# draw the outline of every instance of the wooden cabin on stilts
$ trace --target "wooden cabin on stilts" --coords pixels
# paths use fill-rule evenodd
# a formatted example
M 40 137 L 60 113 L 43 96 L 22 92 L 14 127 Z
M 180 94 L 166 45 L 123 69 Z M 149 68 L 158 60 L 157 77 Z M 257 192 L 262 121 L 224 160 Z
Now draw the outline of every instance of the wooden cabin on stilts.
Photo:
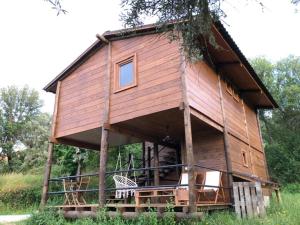
M 123 216 L 133 217 L 154 207 L 160 215 L 168 205 L 172 205 L 178 217 L 188 217 L 201 215 L 200 211 L 229 208 L 235 205 L 233 183 L 238 182 L 248 183 L 257 182 L 262 186 L 262 196 L 269 197 L 272 184 L 269 176 L 261 137 L 257 109 L 272 109 L 278 106 L 251 66 L 220 22 L 216 22 L 212 28 L 219 48 L 208 46 L 207 51 L 209 57 L 197 62 L 189 62 L 177 41 L 169 42 L 167 35 L 163 35 L 155 25 L 147 25 L 134 29 L 109 31 L 97 36 L 97 40 L 70 65 L 44 88 L 48 92 L 55 93 L 55 103 L 41 203 L 41 207 L 47 206 L 47 199 L 54 194 L 65 194 L 70 201 L 57 207 L 64 211 L 66 217 L 93 216 L 98 208 L 106 207 L 110 216 L 120 212 Z M 98 177 L 98 189 L 80 189 L 77 183 L 68 184 L 71 189 L 58 192 L 50 191 L 49 186 L 54 181 L 67 181 L 68 177 L 50 177 L 54 144 L 63 144 L 99 151 L 99 170 L 92 174 L 79 175 L 79 181 L 85 177 L 92 176 Z M 114 171 L 107 171 L 107 160 L 110 154 L 110 148 L 134 143 L 141 143 L 141 163 L 139 167 L 133 166 L 125 167 L 121 165 Z M 96 204 L 83 203 L 77 199 L 92 191 L 98 194 L 98 200 Z M 115 185 L 108 187 L 108 180 L 113 178 Z

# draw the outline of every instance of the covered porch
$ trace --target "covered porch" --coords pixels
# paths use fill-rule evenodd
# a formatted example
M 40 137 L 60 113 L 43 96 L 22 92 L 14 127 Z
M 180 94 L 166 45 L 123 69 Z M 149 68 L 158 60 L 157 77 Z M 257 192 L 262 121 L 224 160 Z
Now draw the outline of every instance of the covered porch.
M 97 150 L 99 151 L 99 170 L 92 173 L 73 176 L 65 176 L 53 178 L 48 177 L 46 187 L 46 199 L 55 196 L 61 196 L 61 202 L 50 206 L 64 210 L 66 216 L 75 217 L 82 214 L 94 214 L 100 208 L 104 207 L 113 214 L 119 212 L 130 217 L 139 213 L 153 211 L 161 213 L 171 207 L 180 216 L 205 210 L 222 209 L 230 207 L 232 203 L 231 196 L 231 172 L 227 170 L 224 147 L 222 127 L 209 121 L 209 119 L 195 114 L 190 113 L 190 126 L 186 126 L 184 110 L 176 108 L 113 124 L 60 138 L 56 141 L 60 143 Z M 105 135 L 103 130 L 107 132 L 107 150 L 103 157 L 103 142 L 99 142 Z M 127 151 L 125 146 L 135 144 L 139 147 L 134 151 Z M 54 182 L 60 184 L 61 188 L 51 190 L 51 186 Z M 114 167 L 108 168 L 107 161 L 114 162 Z M 84 181 L 89 183 L 85 186 L 79 184 Z

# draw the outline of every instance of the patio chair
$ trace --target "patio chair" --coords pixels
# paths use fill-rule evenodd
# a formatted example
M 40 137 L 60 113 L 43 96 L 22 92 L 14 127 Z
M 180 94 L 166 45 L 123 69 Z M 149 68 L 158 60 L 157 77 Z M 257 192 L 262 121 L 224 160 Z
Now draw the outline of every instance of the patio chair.
M 207 193 L 212 193 L 215 195 L 214 200 L 210 201 L 203 201 L 206 203 L 217 203 L 218 200 L 220 196 L 225 200 L 225 196 L 222 182 L 221 177 L 222 179 L 222 172 L 218 171 L 208 171 L 205 173 L 205 177 L 203 183 L 205 185 L 201 187 L 197 192 L 198 192 L 198 196 L 197 203 L 204 202 L 200 200 L 201 196 L 202 193 L 205 198 Z
M 117 199 L 124 198 L 128 198 L 129 195 L 133 196 L 135 192 L 135 190 L 138 186 L 135 182 L 128 178 L 124 176 L 116 175 L 115 176 L 114 174 L 113 179 L 115 183 L 116 189 L 115 198 Z
M 182 172 L 179 182 L 180 185 L 176 188 L 175 193 L 175 205 L 188 205 L 189 199 L 189 194 L 188 189 L 189 191 L 188 180 L 188 173 L 184 172 L 183 174 Z
M 90 182 L 90 177 L 81 177 L 79 181 L 77 186 L 77 190 L 79 190 L 86 191 L 88 188 L 88 186 Z M 85 205 L 86 203 L 86 202 L 83 196 L 84 194 L 84 192 L 76 192 L 76 197 L 75 201 L 76 200 L 78 205 Z
M 77 188 L 77 183 L 76 181 L 63 179 L 63 183 L 64 193 L 65 198 L 64 201 L 64 205 L 75 205 L 77 204 L 76 197 L 76 192 L 67 192 L 70 191 L 75 191 Z

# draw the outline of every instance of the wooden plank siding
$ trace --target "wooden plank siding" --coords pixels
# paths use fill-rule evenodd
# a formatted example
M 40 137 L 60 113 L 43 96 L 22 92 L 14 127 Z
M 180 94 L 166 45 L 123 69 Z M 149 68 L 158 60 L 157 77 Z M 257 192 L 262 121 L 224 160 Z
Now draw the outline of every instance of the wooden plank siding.
M 110 83 L 109 110 L 109 123 L 114 124 L 158 112 L 178 107 L 182 104 L 185 92 L 182 88 L 180 49 L 178 42 L 170 42 L 166 36 L 155 34 L 142 35 L 111 42 L 111 67 L 109 84 L 104 83 L 105 74 L 108 73 L 107 56 L 107 46 L 103 47 L 91 56 L 67 77 L 60 82 L 60 91 L 58 101 L 54 139 L 100 127 L 103 122 L 104 102 L 104 92 Z M 265 158 L 256 116 L 255 109 L 242 100 L 238 101 L 226 91 L 226 83 L 221 79 L 222 90 L 220 91 L 218 75 L 210 67 L 206 62 L 202 61 L 195 63 L 185 63 L 184 69 L 187 101 L 191 109 L 193 115 L 207 124 L 219 130 L 212 131 L 208 130 L 193 134 L 193 141 L 197 163 L 208 166 L 226 170 L 226 162 L 224 152 L 224 142 L 222 132 L 224 127 L 224 123 L 221 102 L 221 93 L 223 102 L 224 113 L 227 123 L 230 159 L 233 172 L 253 173 L 262 178 L 267 178 L 267 172 L 265 168 Z M 137 85 L 128 89 L 117 92 L 114 89 L 115 75 L 115 64 L 132 55 L 136 55 Z M 242 151 L 245 151 L 248 159 L 248 166 L 244 166 Z
M 191 106 L 205 115 L 217 123 L 223 125 L 222 113 L 220 99 L 218 83 L 218 77 L 213 71 L 205 62 L 199 62 L 194 64 L 187 64 L 186 68 L 187 72 L 186 71 L 187 77 L 187 88 L 188 100 Z
M 120 92 L 115 93 L 111 89 L 110 122 L 112 124 L 149 114 L 173 108 L 178 107 L 182 101 L 179 54 L 179 45 L 175 42 L 170 43 L 166 37 L 157 35 L 146 35 L 148 36 L 135 37 L 128 39 L 120 40 L 112 42 L 112 62 L 115 63 L 131 55 L 136 54 L 137 80 L 137 86 Z M 113 75 L 114 71 L 112 71 L 111 78 L 111 86 L 113 90 L 114 77 Z
M 68 77 L 61 81 L 61 88 L 59 102 L 59 110 L 57 114 L 57 118 L 56 137 L 62 137 L 71 134 L 99 127 L 102 119 L 103 107 L 104 86 L 103 85 L 104 76 L 107 68 L 106 61 L 107 47 L 103 47 L 78 68 Z
M 265 179 L 266 175 L 263 150 L 261 140 L 259 134 L 259 127 L 257 123 L 255 110 L 240 99 L 236 100 L 230 95 L 226 89 L 226 82 L 221 79 L 222 93 L 225 115 L 228 124 L 229 140 L 229 150 L 232 167 L 233 172 L 241 172 L 249 174 L 253 174 Z M 217 74 L 204 62 L 200 62 L 193 64 L 187 64 L 186 68 L 189 104 L 193 108 L 209 118 L 213 122 L 218 124 L 222 127 L 224 127 L 222 116 L 218 78 Z M 219 145 L 224 141 L 217 138 L 220 136 L 214 137 L 209 137 L 209 133 L 193 134 L 193 139 L 195 148 L 199 153 L 195 152 L 198 161 L 203 165 L 213 167 L 213 166 L 226 168 L 224 152 L 224 146 Z M 247 167 L 243 162 L 243 150 L 246 154 L 247 162 Z M 206 141 L 202 146 L 197 143 L 202 139 Z M 205 135 L 203 137 L 198 135 Z
M 226 170 L 226 163 L 224 150 L 224 146 L 223 135 L 221 132 L 214 130 L 205 130 L 207 131 L 196 132 L 198 133 L 193 133 L 193 141 L 194 151 L 195 163 L 200 165 L 203 166 L 212 168 L 220 170 Z

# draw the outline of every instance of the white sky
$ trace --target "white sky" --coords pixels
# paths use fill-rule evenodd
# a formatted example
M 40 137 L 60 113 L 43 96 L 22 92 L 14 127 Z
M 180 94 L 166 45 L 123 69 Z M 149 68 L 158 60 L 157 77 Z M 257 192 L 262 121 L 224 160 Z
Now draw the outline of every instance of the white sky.
M 64 8 L 70 12 L 65 15 L 56 16 L 56 12 L 52 10 L 50 4 L 42 0 L 1 0 L 0 15 L 0 88 L 9 85 L 16 85 L 21 87 L 26 84 L 39 91 L 44 103 L 43 111 L 53 112 L 54 94 L 43 92 L 42 88 L 84 51 L 90 44 L 96 40 L 95 33 L 102 33 L 106 31 L 122 28 L 122 24 L 119 20 L 119 14 L 121 10 L 119 4 L 121 0 L 66 0 L 62 1 Z M 250 58 L 263 55 L 274 61 L 292 54 L 300 56 L 300 12 L 295 14 L 295 6 L 290 5 L 288 0 L 264 0 L 266 7 L 264 13 L 254 0 L 248 1 L 227 0 L 224 4 L 228 17 L 224 20 L 231 26 L 225 26 L 246 57 Z

